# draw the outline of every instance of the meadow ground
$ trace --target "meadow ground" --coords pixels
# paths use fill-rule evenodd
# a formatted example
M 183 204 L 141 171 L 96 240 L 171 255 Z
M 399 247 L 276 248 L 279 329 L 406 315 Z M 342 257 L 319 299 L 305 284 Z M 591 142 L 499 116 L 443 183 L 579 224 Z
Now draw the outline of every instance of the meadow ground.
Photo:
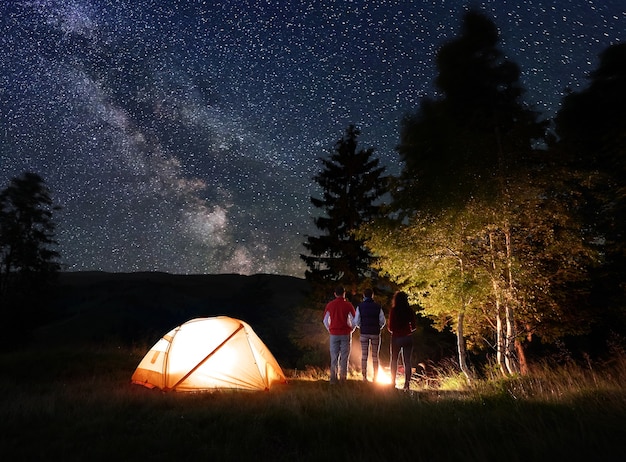
M 3 460 L 18 461 L 204 460 L 279 461 L 361 460 L 464 461 L 605 460 L 623 455 L 626 444 L 626 387 L 626 357 L 600 368 L 575 366 L 543 367 L 529 377 L 483 381 L 471 387 L 449 386 L 456 381 L 443 379 L 427 388 L 415 384 L 410 393 L 353 379 L 340 386 L 330 386 L 324 376 L 305 375 L 291 376 L 288 383 L 263 392 L 165 393 L 130 384 L 130 377 L 145 352 L 122 347 L 34 348 L 0 354 L 0 394 L 0 451 Z

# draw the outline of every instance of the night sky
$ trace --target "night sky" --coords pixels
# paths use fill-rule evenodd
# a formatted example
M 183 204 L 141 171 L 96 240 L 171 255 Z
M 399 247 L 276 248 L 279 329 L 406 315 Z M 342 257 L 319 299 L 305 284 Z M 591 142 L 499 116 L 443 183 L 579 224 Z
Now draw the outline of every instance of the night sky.
M 304 267 L 299 257 L 306 234 L 316 234 L 311 218 L 320 213 L 310 205 L 309 196 L 320 194 L 311 180 L 347 126 L 352 123 L 362 130 L 361 148 L 372 147 L 391 175 L 400 169 L 395 151 L 401 117 L 416 110 L 423 96 L 433 97 L 434 57 L 440 45 L 459 36 L 461 18 L 468 4 L 482 9 L 501 29 L 501 49 L 521 67 L 527 101 L 548 117 L 553 116 L 567 87 L 577 91 L 585 87 L 587 74 L 598 66 L 598 54 L 610 45 L 626 40 L 626 3 L 622 0 L 502 0 L 465 2 L 457 0 L 403 1 L 145 0 L 0 0 L 0 188 L 25 171 L 39 172 L 52 192 L 54 202 L 64 208 L 54 216 L 62 261 L 68 271 L 99 270 L 116 272 L 163 271 L 174 273 L 271 273 L 303 276 Z

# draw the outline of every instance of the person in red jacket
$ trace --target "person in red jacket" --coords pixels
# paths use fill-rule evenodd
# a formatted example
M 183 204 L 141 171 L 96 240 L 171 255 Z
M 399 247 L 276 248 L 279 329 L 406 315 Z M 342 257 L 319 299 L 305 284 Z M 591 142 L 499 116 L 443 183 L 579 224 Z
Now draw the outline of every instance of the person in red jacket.
M 326 305 L 323 317 L 323 323 L 330 334 L 330 384 L 336 384 L 338 379 L 337 373 L 339 368 L 339 380 L 345 381 L 347 377 L 348 362 L 351 348 L 351 337 L 355 327 L 353 323 L 355 315 L 355 309 L 353 305 L 345 299 L 345 291 L 343 287 L 337 287 L 334 292 L 335 299 L 330 302 Z
M 391 334 L 390 352 L 391 356 L 390 371 L 392 384 L 395 389 L 396 383 L 396 376 L 399 356 L 402 351 L 405 374 L 404 390 L 408 390 L 410 382 L 412 371 L 411 359 L 413 347 L 412 333 L 416 330 L 416 314 L 410 307 L 408 301 L 408 295 L 404 292 L 396 292 L 393 297 L 389 318 L 388 329 Z

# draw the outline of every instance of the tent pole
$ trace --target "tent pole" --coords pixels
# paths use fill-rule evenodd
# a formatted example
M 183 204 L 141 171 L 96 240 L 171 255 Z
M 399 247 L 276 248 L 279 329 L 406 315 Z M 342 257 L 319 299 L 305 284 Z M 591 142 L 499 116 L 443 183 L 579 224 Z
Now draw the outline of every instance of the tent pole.
M 239 324 L 241 325 L 219 345 L 204 358 L 186 374 L 175 384 L 169 389 L 173 390 L 185 380 L 196 370 L 214 354 L 225 344 L 233 337 L 242 329 L 244 328 L 243 324 Z

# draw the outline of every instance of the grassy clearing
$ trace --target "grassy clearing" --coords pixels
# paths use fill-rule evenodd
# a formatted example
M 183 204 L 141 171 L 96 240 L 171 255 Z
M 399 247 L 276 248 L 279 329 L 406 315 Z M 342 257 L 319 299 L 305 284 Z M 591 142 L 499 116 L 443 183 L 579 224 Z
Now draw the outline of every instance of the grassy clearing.
M 598 460 L 621 453 L 626 439 L 626 392 L 622 385 L 626 376 L 626 357 L 599 370 L 570 366 L 537 368 L 532 377 L 484 381 L 469 389 L 416 389 L 408 393 L 350 379 L 346 385 L 332 387 L 320 377 L 300 377 L 266 392 L 164 393 L 129 384 L 131 374 L 145 352 L 116 348 L 61 349 L 31 350 L 1 355 L 0 453 L 12 461 L 30 460 L 99 461 L 142 459 L 159 460 L 288 460 L 311 461 L 345 458 L 352 460 L 446 460 L 483 461 L 504 458 L 509 461 L 548 460 Z

